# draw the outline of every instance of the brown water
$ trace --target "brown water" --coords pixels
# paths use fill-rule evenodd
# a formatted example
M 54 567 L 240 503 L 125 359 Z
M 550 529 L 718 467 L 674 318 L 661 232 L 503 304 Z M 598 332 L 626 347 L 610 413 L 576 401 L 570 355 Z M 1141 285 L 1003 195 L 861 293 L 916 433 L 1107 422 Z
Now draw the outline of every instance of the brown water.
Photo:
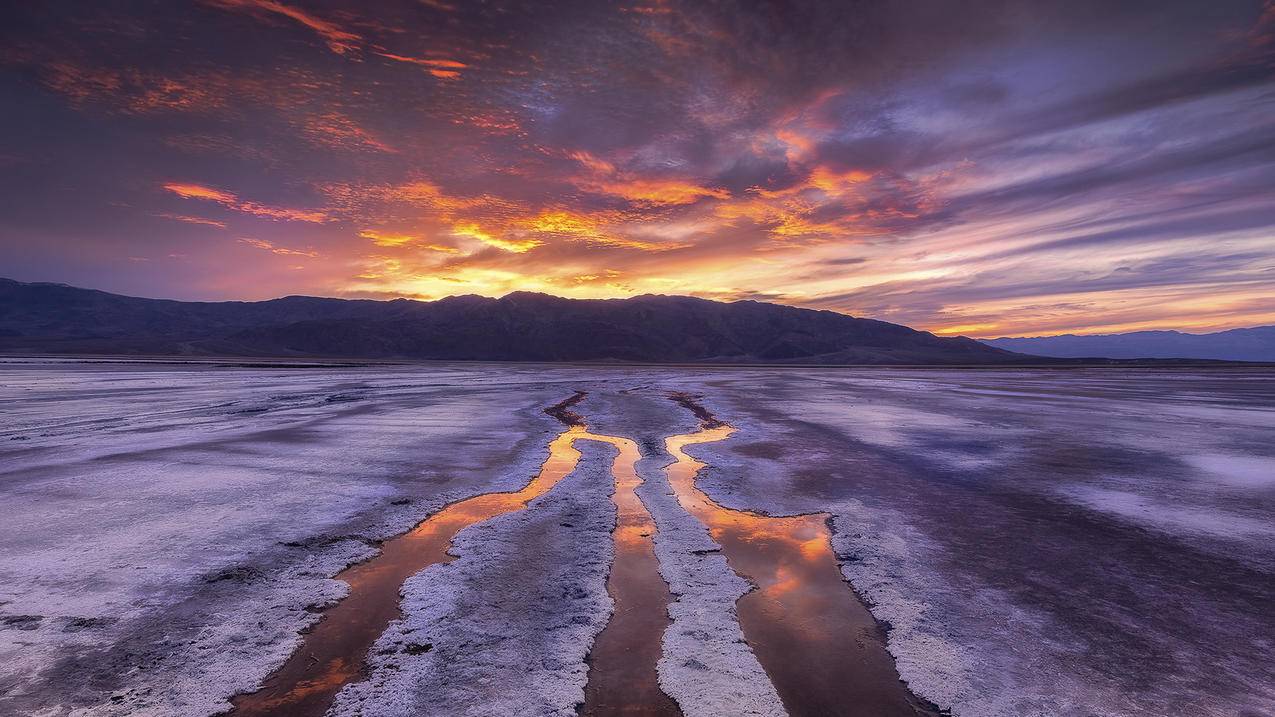
M 366 652 L 394 619 L 400 618 L 399 593 L 403 581 L 428 566 L 454 559 L 446 553 L 454 536 L 465 527 L 524 508 L 530 501 L 548 491 L 575 468 L 580 456 L 571 443 L 586 434 L 581 426 L 572 426 L 549 443 L 550 455 L 537 475 L 520 491 L 479 495 L 447 506 L 408 532 L 384 543 L 378 556 L 350 567 L 336 576 L 350 585 L 349 595 L 326 612 L 283 667 L 269 677 L 259 691 L 234 698 L 232 715 L 246 717 L 256 715 L 323 716 L 342 686 L 360 679 Z
M 606 586 L 616 605 L 607 625 L 597 637 L 590 653 L 590 666 L 582 714 L 592 717 L 619 715 L 638 716 L 672 716 L 682 714 L 677 704 L 660 689 L 655 666 L 661 656 L 662 635 L 669 622 L 667 608 L 672 599 L 668 588 L 659 573 L 654 547 L 655 523 L 634 490 L 643 482 L 636 472 L 636 463 L 641 457 L 638 446 L 629 439 L 585 433 L 576 437 L 612 443 L 619 450 L 612 468 L 616 488 L 613 497 L 618 515 L 614 536 L 616 552 Z
M 934 714 L 900 683 L 893 659 L 885 649 L 884 632 L 843 578 L 831 546 L 827 514 L 774 517 L 723 508 L 696 487 L 694 478 L 705 465 L 683 452 L 684 446 L 725 440 L 735 430 L 729 426 L 708 424 L 699 432 L 666 438 L 666 447 L 676 461 L 667 468 L 668 478 L 682 506 L 705 524 L 735 572 L 757 587 L 736 602 L 743 633 L 791 715 L 856 715 L 866 717 Z

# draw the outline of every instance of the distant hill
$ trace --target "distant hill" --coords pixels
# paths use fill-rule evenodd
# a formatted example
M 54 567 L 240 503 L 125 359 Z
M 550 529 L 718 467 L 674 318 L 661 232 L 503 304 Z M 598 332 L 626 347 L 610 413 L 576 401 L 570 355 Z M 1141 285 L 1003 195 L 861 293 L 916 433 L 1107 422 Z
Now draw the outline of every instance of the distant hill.
M 899 325 L 840 314 L 751 301 L 724 303 L 689 297 L 649 295 L 613 300 L 576 300 L 520 291 L 498 299 L 475 296 L 452 297 L 432 302 L 351 300 L 294 296 L 259 302 L 187 302 L 129 297 L 57 284 L 17 282 L 0 278 L 0 352 L 19 353 L 342 357 L 347 358 L 535 361 L 585 361 L 870 364 L 1014 364 L 1034 360 L 963 337 L 940 337 Z
M 984 344 L 1012 351 L 1047 357 L 1080 358 L 1099 357 L 1123 359 L 1154 358 L 1206 359 L 1263 362 L 1275 362 L 1275 325 L 1201 334 L 1193 334 L 1174 331 L 1148 331 L 1101 335 L 1066 335 L 1032 338 L 1000 338 L 984 340 Z

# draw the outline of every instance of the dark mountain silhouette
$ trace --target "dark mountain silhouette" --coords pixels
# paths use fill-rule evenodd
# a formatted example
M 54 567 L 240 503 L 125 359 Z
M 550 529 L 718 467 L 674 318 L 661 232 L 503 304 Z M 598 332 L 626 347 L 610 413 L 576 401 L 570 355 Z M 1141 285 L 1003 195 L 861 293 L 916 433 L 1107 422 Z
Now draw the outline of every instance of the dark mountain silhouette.
M 1096 335 L 1066 335 L 1032 338 L 1000 338 L 984 340 L 985 344 L 1008 350 L 1046 357 L 1100 357 L 1124 359 L 1158 358 L 1205 359 L 1260 362 L 1275 362 L 1275 325 L 1201 334 L 1193 334 L 1175 331 L 1146 331 L 1118 334 Z
M 341 357 L 345 358 L 538 361 L 735 362 L 855 364 L 1017 364 L 1032 359 L 961 337 L 947 339 L 894 324 L 839 314 L 750 301 L 724 303 L 688 297 L 648 295 L 617 300 L 576 300 L 520 291 L 498 299 L 475 296 L 452 297 L 432 302 L 351 300 L 294 296 L 259 302 L 190 302 L 137 298 L 49 283 L 25 283 L 0 279 L 0 351 L 15 353 Z

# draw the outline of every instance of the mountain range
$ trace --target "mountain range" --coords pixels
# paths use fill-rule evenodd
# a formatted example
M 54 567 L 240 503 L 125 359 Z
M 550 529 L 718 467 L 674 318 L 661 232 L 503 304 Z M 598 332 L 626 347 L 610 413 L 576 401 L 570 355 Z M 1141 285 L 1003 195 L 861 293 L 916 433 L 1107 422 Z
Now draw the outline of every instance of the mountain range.
M 625 299 L 582 300 L 518 291 L 498 299 L 468 295 L 430 301 L 396 300 L 354 300 L 293 296 L 258 302 L 191 302 L 131 297 L 51 283 L 28 283 L 0 279 L 0 351 L 9 353 L 106 354 L 266 357 L 330 357 L 397 360 L 592 361 L 847 364 L 1013 364 L 1037 360 L 962 337 L 941 337 L 895 324 L 841 314 L 752 301 L 720 302 L 683 296 L 644 295 Z
M 1194 334 L 1175 331 L 1146 331 L 1100 335 L 1065 335 L 1029 338 L 1009 337 L 984 340 L 984 343 L 998 348 L 1040 356 L 1068 358 L 1101 357 L 1123 359 L 1155 358 L 1160 359 L 1204 359 L 1261 362 L 1275 362 L 1275 325 L 1200 334 Z

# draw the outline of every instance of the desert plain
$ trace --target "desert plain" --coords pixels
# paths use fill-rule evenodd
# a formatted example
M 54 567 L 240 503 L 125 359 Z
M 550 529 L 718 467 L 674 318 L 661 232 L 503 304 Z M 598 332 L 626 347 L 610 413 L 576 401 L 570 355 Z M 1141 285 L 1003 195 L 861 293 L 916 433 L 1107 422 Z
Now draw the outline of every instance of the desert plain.
M 327 714 L 331 715 L 846 714 L 1229 716 L 1275 715 L 1275 373 L 1259 368 L 1130 368 L 970 369 L 583 366 L 508 364 L 351 365 L 11 358 L 0 366 L 0 715 Z

